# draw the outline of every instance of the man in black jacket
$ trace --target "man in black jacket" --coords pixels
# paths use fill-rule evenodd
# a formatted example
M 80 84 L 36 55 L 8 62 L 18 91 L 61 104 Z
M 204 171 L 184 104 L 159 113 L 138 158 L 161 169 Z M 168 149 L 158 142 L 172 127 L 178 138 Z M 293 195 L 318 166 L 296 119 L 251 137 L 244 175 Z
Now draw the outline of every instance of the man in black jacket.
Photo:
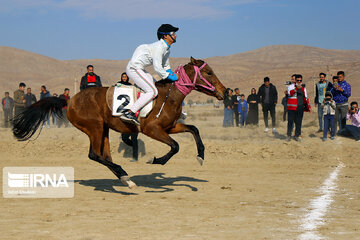
M 276 125 L 275 109 L 277 102 L 278 98 L 278 94 L 276 88 L 270 81 L 269 77 L 265 77 L 264 80 L 264 84 L 260 87 L 258 92 L 258 96 L 262 105 L 265 127 L 265 132 L 268 132 L 269 128 L 268 123 L 268 113 L 270 110 L 270 114 L 272 119 L 272 128 L 273 133 L 277 133 L 276 132 L 275 124 Z
M 92 87 L 102 87 L 101 81 L 99 76 L 94 73 L 94 69 L 93 65 L 88 65 L 87 68 L 87 73 L 82 77 L 80 85 L 80 91 L 81 91 L 87 88 Z
M 237 128 L 239 125 L 239 116 L 238 107 L 238 103 L 240 99 L 240 93 L 239 88 L 235 88 L 234 91 L 235 91 L 235 95 L 232 96 L 233 112 L 235 116 L 235 120 Z

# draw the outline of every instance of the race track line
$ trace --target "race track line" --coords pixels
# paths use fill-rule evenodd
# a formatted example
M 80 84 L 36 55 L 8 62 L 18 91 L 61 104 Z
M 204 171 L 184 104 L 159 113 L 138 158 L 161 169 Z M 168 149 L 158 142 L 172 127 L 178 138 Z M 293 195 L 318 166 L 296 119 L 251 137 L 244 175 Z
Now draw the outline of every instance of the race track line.
M 301 221 L 300 229 L 303 233 L 297 237 L 300 240 L 316 240 L 325 239 L 317 231 L 318 227 L 325 224 L 324 217 L 329 209 L 333 200 L 333 198 L 337 189 L 337 185 L 338 175 L 340 171 L 345 166 L 341 161 L 335 169 L 317 190 L 321 195 L 311 200 L 309 205 L 307 209 L 309 209 L 307 213 Z

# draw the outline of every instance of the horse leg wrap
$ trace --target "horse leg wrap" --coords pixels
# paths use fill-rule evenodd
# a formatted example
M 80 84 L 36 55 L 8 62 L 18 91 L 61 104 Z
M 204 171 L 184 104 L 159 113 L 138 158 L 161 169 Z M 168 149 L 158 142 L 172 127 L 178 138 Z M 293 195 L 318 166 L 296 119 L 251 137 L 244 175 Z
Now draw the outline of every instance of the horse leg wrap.
M 120 179 L 123 184 L 127 186 L 131 189 L 137 187 L 137 185 L 132 181 L 131 181 L 129 176 L 122 176 Z

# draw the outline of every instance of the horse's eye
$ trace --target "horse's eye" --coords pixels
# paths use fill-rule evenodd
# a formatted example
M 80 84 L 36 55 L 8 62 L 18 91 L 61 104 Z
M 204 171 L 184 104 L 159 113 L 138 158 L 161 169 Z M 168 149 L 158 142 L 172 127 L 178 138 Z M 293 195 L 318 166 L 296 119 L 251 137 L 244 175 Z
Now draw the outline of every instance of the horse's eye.
M 211 72 L 207 72 L 208 75 L 212 75 L 212 73 Z

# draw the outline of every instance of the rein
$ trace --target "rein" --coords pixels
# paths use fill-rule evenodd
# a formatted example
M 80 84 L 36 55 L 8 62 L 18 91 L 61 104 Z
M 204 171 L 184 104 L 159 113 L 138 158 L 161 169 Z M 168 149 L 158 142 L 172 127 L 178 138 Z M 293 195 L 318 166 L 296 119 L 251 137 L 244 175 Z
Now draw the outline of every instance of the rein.
M 205 62 L 200 68 L 194 65 L 195 74 L 194 79 L 192 82 L 186 73 L 184 67 L 180 65 L 176 70 L 177 71 L 174 72 L 179 74 L 179 80 L 175 82 L 175 85 L 179 90 L 181 92 L 186 96 L 193 90 L 197 88 L 197 87 L 201 87 L 209 90 L 213 92 L 216 88 L 210 83 L 202 76 L 200 71 L 206 66 Z M 198 75 L 203 82 L 207 83 L 204 85 L 196 83 L 197 77 Z
M 170 94 L 171 90 L 172 87 L 174 82 L 172 82 L 169 89 L 167 94 L 161 107 L 157 115 L 156 114 L 156 118 L 160 118 L 159 117 L 162 111 L 166 101 L 168 98 Z

